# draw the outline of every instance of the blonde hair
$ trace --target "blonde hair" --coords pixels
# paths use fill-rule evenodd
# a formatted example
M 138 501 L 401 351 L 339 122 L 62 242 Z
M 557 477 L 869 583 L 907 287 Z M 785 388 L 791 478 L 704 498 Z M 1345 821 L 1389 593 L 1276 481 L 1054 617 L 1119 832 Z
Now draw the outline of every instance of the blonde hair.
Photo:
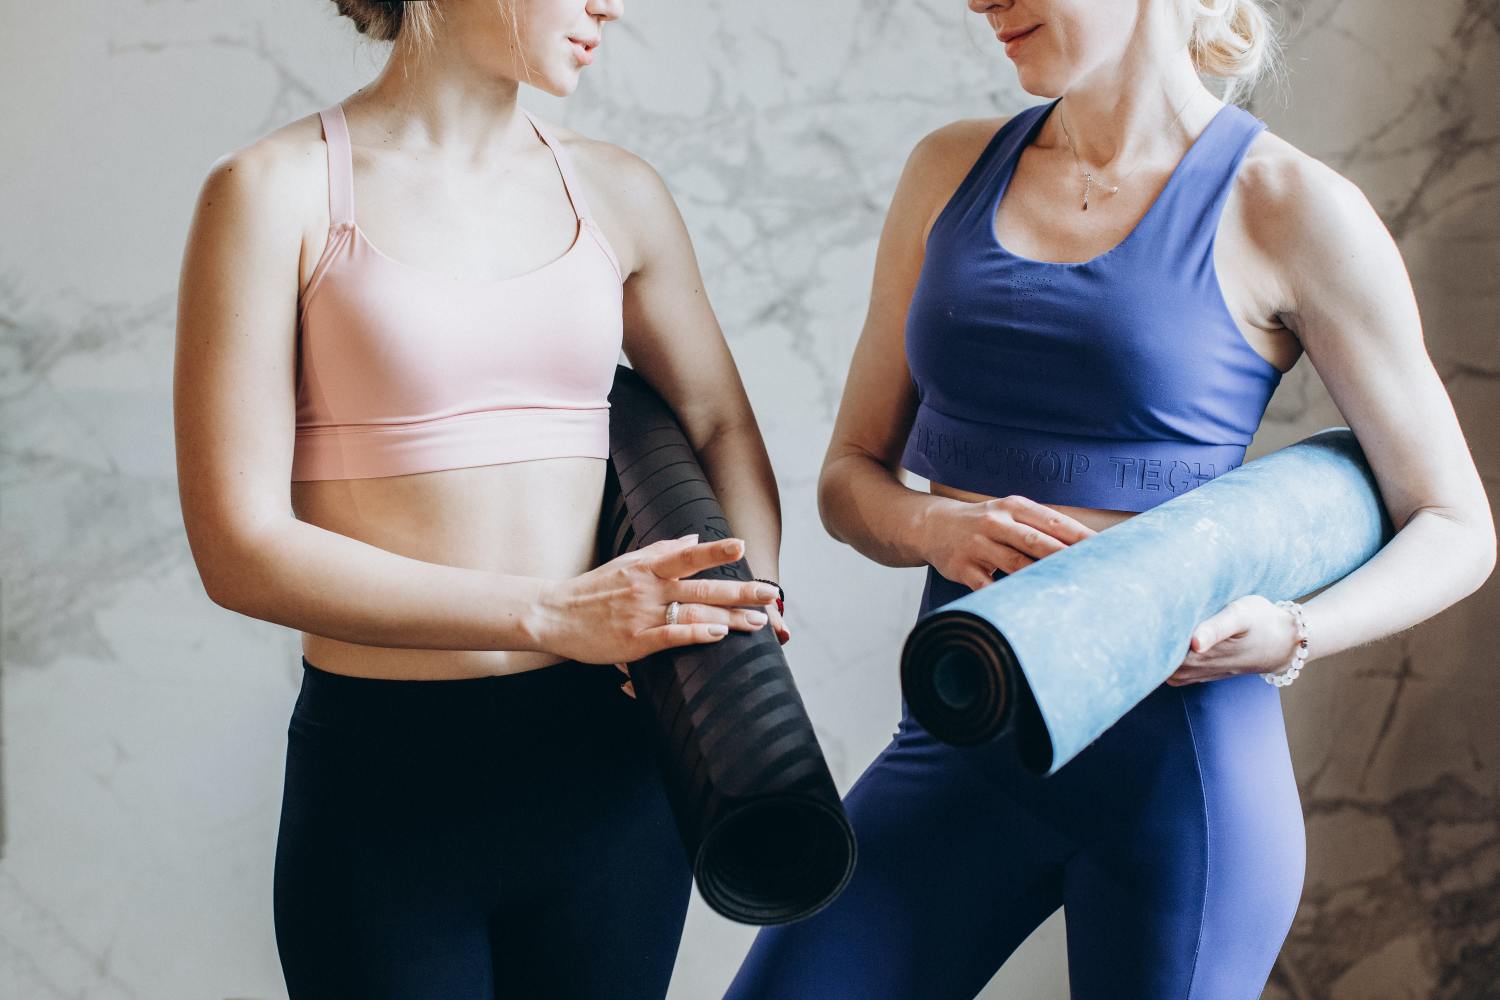
M 1179 0 L 1180 9 L 1189 22 L 1188 50 L 1194 65 L 1200 74 L 1225 80 L 1224 101 L 1231 101 L 1253 89 L 1263 76 L 1277 71 L 1280 63 L 1280 45 L 1272 22 L 1261 0 Z

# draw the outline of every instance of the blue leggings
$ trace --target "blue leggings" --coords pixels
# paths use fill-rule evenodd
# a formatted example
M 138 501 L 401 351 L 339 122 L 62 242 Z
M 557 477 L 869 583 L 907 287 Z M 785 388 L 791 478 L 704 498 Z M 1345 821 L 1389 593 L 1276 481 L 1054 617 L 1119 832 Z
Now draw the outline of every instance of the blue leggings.
M 1069 979 L 1074 1000 L 1249 1000 L 1259 997 L 1297 908 L 1304 872 L 1304 829 L 1277 690 L 1253 674 L 1183 687 L 1161 686 L 1056 774 L 1042 779 L 1022 770 L 1007 737 L 975 748 L 951 748 L 912 719 L 903 699 L 899 730 L 844 797 L 860 846 L 851 884 L 828 908 L 800 922 L 761 930 L 725 999 L 967 1000 L 975 996 L 1028 934 L 1061 905 L 1065 910 Z M 921 614 L 969 592 L 929 568 Z
M 275 936 L 291 1000 L 493 1000 L 500 998 L 620 998 L 658 1000 L 666 994 L 688 903 L 692 876 L 655 759 L 647 709 L 621 691 L 614 667 L 568 662 L 518 674 L 458 680 L 377 680 L 329 673 L 303 661 L 303 684 L 291 719 L 274 882 Z

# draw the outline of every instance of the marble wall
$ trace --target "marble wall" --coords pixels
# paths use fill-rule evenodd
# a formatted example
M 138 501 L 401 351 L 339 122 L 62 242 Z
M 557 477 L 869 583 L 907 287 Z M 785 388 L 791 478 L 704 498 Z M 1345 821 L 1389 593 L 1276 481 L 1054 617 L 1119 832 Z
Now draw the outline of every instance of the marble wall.
M 3 857 L 0 861 L 0 996 L 22 998 L 281 998 L 271 921 L 270 882 L 285 732 L 298 674 L 296 634 L 221 610 L 204 598 L 183 537 L 174 479 L 169 386 L 177 271 L 196 188 L 215 157 L 348 94 L 378 70 L 382 49 L 360 39 L 325 0 L 55 0 L 5 4 L 0 44 L 0 219 L 0 735 L 3 739 Z M 920 571 L 880 569 L 824 536 L 814 512 L 815 477 L 864 308 L 878 227 L 905 154 L 920 135 L 956 117 L 1013 111 L 1029 103 L 992 40 L 960 0 L 760 0 L 633 0 L 599 63 L 569 102 L 528 93 L 533 110 L 640 152 L 675 190 L 777 467 L 787 520 L 782 570 L 802 625 L 790 654 L 837 780 L 844 789 L 891 735 L 897 716 L 896 654 L 920 593 Z M 1308 819 L 1309 863 L 1304 902 L 1267 995 L 1280 998 L 1482 997 L 1500 994 L 1500 698 L 1495 677 L 1500 591 L 1494 583 L 1456 608 L 1402 635 L 1319 662 L 1285 698 Z M 1252 107 L 1281 134 L 1359 182 L 1400 240 L 1423 309 L 1426 336 L 1492 492 L 1500 469 L 1497 245 L 1500 234 L 1500 6 L 1496 0 L 1297 0 L 1283 5 L 1290 38 L 1286 87 L 1257 92 Z M 671 998 L 718 997 L 752 936 L 694 901 Z M 1341 420 L 1306 361 L 1284 379 L 1251 457 Z M 982 995 L 1064 998 L 1063 928 L 1054 916 Z
M 1481 591 L 1425 624 L 1311 668 L 1285 703 L 1308 827 L 1308 870 L 1303 902 L 1266 996 L 1283 999 L 1375 997 L 1472 998 L 1500 996 L 1500 729 L 1493 721 L 1500 702 L 1500 589 L 1493 578 Z M 1500 3 L 1490 0 L 1417 5 L 1313 0 L 1290 7 L 1297 30 L 1290 52 L 1286 99 L 1256 107 L 1275 131 L 1360 184 L 1399 242 L 1421 307 L 1427 346 L 1450 394 L 1492 499 L 1500 492 L 1500 113 Z M 1340 418 L 1305 360 L 1272 405 L 1275 422 L 1256 441 L 1269 447 Z

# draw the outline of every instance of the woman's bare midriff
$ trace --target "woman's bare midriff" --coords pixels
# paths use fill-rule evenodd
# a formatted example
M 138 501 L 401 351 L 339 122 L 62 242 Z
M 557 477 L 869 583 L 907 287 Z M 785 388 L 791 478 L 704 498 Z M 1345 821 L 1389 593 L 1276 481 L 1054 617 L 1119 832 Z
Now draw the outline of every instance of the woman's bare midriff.
M 1054 504 L 1042 504 L 1070 517 L 1095 530 L 1099 531 L 1128 519 L 1139 512 L 1106 509 L 1088 508 Z M 969 502 L 984 502 L 995 498 L 989 496 L 960 489 L 936 482 L 929 482 L 929 490 L 931 494 Z
M 381 478 L 292 482 L 292 509 L 299 519 L 404 556 L 428 562 L 501 573 L 559 579 L 580 575 L 597 565 L 596 542 L 605 471 L 603 458 L 563 457 Z M 302 647 L 305 658 L 320 669 L 357 676 L 404 679 L 449 679 L 519 672 L 562 662 L 563 656 L 535 651 L 417 649 L 371 646 L 303 633 Z

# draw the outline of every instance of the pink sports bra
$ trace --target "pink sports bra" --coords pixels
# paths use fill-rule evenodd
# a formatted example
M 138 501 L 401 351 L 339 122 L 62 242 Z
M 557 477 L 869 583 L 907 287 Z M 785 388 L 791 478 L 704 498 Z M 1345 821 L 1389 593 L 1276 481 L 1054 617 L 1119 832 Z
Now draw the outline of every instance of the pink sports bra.
M 455 279 L 400 263 L 385 255 L 367 239 L 354 219 L 352 151 L 342 105 L 319 112 L 328 149 L 330 228 L 326 247 L 299 299 L 293 481 L 370 478 L 564 456 L 607 457 L 610 391 L 623 335 L 622 274 L 616 257 L 589 211 L 562 146 L 527 113 L 531 125 L 553 155 L 579 225 L 573 243 L 560 257 L 534 270 L 497 281 Z

